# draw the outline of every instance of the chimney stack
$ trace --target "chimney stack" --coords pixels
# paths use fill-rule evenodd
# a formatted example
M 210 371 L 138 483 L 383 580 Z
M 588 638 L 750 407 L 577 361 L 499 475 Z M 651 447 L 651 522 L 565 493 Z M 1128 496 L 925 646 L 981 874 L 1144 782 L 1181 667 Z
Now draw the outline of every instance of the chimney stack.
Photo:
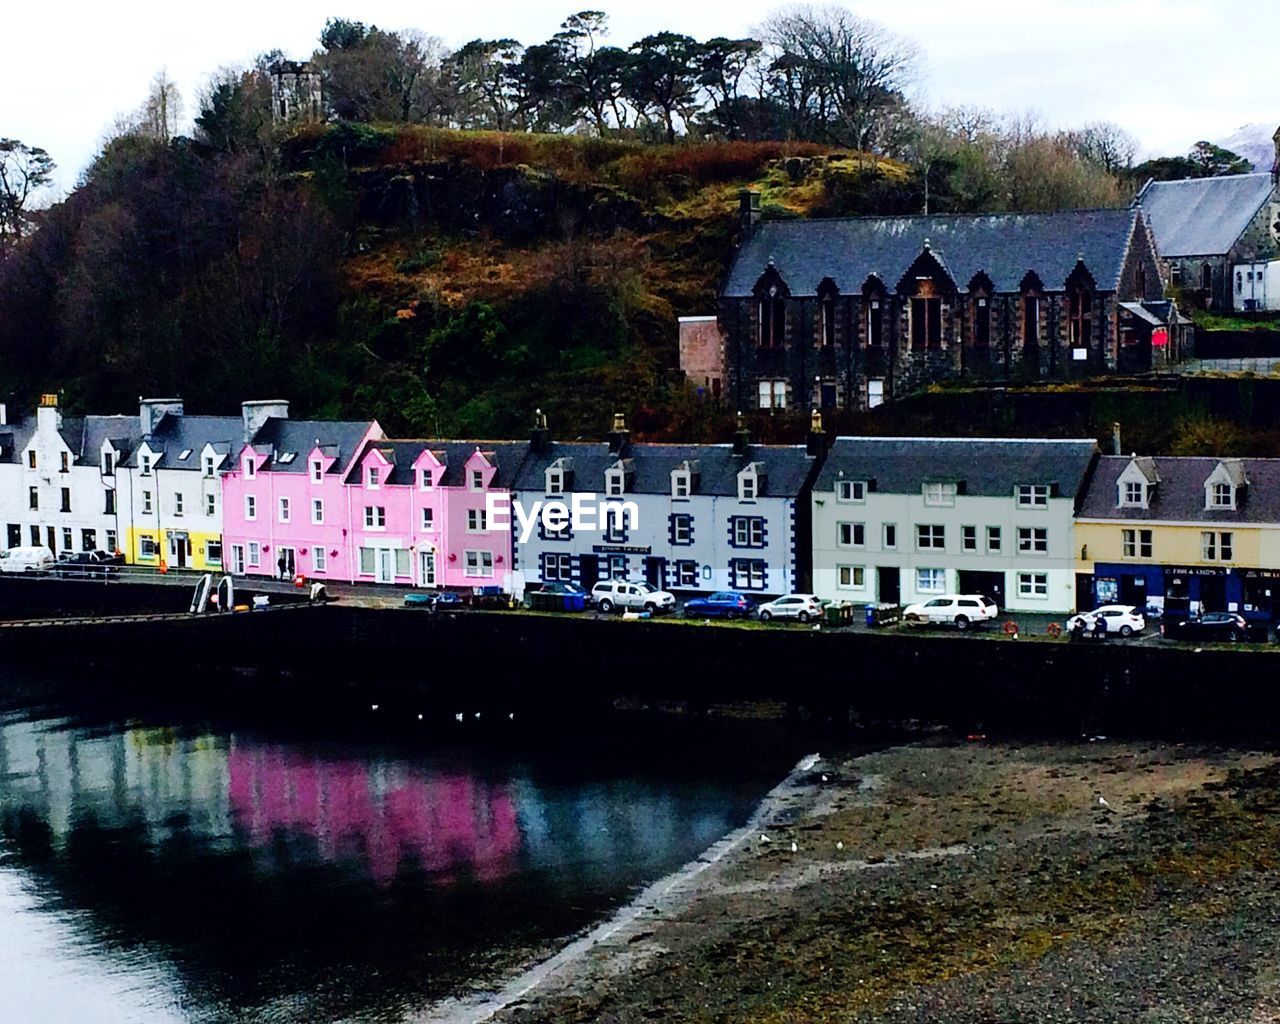
M 1113 455 L 1120 456 L 1122 452 L 1121 425 L 1118 421 L 1113 423 L 1112 436 L 1112 441 Z
M 744 240 L 751 234 L 759 223 L 761 218 L 760 196 L 759 192 L 748 189 L 744 189 L 739 192 L 739 222 L 740 232 Z
M 535 421 L 530 440 L 531 449 L 534 453 L 543 454 L 550 450 L 551 441 L 546 416 L 540 408 L 535 410 Z
M 184 415 L 184 404 L 181 398 L 169 398 L 149 399 L 139 398 L 139 420 L 141 432 L 145 436 L 151 435 L 161 419 L 167 414 L 178 416 Z
M 254 437 L 267 421 L 272 418 L 288 419 L 289 409 L 289 402 L 285 400 L 260 400 L 242 402 L 242 415 L 243 443 L 250 444 Z
M 613 420 L 613 427 L 608 436 L 609 450 L 610 455 L 621 456 L 624 450 L 629 443 L 629 432 L 626 428 L 624 414 L 620 412 L 615 412 Z
M 751 436 L 743 414 L 740 410 L 737 414 L 737 424 L 732 449 L 735 456 L 745 457 L 749 454 L 751 443 Z
M 817 458 L 822 456 L 826 450 L 826 436 L 823 428 L 822 415 L 818 409 L 814 408 L 811 412 L 811 423 L 806 445 L 806 451 L 809 456 Z
M 41 394 L 37 411 L 37 430 L 42 432 L 60 430 L 62 423 L 61 413 L 58 407 L 58 395 L 53 393 Z

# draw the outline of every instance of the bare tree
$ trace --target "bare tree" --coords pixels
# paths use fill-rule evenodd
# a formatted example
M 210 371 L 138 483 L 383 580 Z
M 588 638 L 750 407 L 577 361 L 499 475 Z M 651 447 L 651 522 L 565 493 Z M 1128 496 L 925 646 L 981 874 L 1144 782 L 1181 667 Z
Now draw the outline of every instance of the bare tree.
M 16 139 L 0 138 L 0 260 L 4 257 L 13 242 L 22 237 L 29 217 L 28 204 L 34 194 L 51 183 L 55 164 L 47 152 L 39 147 L 30 146 Z
M 774 65 L 782 80 L 784 98 L 793 111 L 834 142 L 860 149 L 871 149 L 877 136 L 879 118 L 900 106 L 903 91 L 914 81 L 919 59 L 915 45 L 868 19 L 861 18 L 841 6 L 802 6 L 786 7 L 770 15 L 759 32 L 761 41 L 775 54 Z
M 1097 166 L 1111 174 L 1117 174 L 1132 167 L 1138 147 L 1137 139 L 1112 122 L 1093 122 L 1075 131 L 1067 133 L 1067 137 L 1080 158 Z

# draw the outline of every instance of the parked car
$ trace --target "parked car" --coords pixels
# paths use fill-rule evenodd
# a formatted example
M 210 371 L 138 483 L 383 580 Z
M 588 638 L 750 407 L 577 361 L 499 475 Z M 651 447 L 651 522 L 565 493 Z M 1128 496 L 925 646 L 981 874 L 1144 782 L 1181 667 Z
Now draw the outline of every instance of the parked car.
M 903 620 L 909 624 L 951 624 L 962 631 L 972 625 L 995 619 L 999 614 L 998 606 L 983 595 L 943 595 L 923 602 L 907 606 L 903 612 Z
M 652 614 L 663 611 L 674 611 L 675 599 L 671 593 L 657 589 L 644 581 L 610 580 L 596 583 L 591 590 L 592 598 L 601 612 L 609 613 L 615 610 L 643 610 Z
M 824 613 L 823 602 L 813 594 L 789 594 L 761 605 L 759 609 L 759 619 L 764 623 L 774 619 L 794 619 L 802 623 L 822 620 Z
M 749 618 L 755 607 L 755 602 L 745 595 L 734 591 L 719 591 L 706 596 L 689 599 L 684 603 L 683 611 L 686 618 L 723 618 L 731 620 Z
M 446 590 L 423 593 L 418 592 L 406 594 L 403 602 L 405 607 L 419 608 L 431 612 L 446 609 L 460 609 L 463 605 L 463 599 L 458 593 Z
M 61 554 L 52 570 L 57 575 L 63 577 L 86 576 L 98 576 L 105 577 L 118 571 L 118 567 L 123 563 L 123 557 L 98 550 Z
M 1230 612 L 1208 612 L 1195 616 L 1182 616 L 1166 619 L 1161 628 L 1162 635 L 1177 640 L 1204 642 L 1223 641 L 1230 642 L 1243 641 L 1266 642 L 1268 631 L 1266 624 L 1250 624 L 1241 614 Z
M 524 602 L 529 609 L 544 611 L 583 611 L 588 596 L 582 588 L 572 583 L 553 582 L 542 585 L 539 589 L 527 591 L 524 596 Z
M 1126 638 L 1145 629 L 1146 625 L 1145 615 L 1136 607 L 1121 605 L 1107 605 L 1071 617 L 1066 624 L 1068 632 L 1073 634 L 1116 635 Z
M 11 573 L 24 573 L 43 572 L 53 567 L 56 561 L 52 552 L 47 546 L 33 546 L 31 547 L 16 547 L 0 552 L 0 572 Z

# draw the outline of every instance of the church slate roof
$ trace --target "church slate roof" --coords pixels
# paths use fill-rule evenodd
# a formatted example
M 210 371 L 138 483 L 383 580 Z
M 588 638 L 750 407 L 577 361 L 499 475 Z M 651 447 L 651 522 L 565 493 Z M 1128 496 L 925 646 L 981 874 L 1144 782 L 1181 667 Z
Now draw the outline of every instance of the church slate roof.
M 1262 173 L 1148 183 L 1135 201 L 1147 218 L 1155 238 L 1159 254 L 1164 257 L 1224 255 L 1231 249 L 1260 208 L 1272 196 L 1273 184 L 1270 173 Z
M 726 297 L 748 297 L 771 260 L 793 295 L 813 296 L 824 277 L 831 277 L 844 294 L 858 291 L 870 275 L 876 274 L 890 291 L 928 243 L 962 291 L 979 272 L 985 272 L 998 292 L 1016 292 L 1028 271 L 1035 271 L 1047 290 L 1061 290 L 1081 256 L 1101 290 L 1116 291 L 1139 211 L 1132 209 L 1099 209 L 1036 213 L 988 215 L 948 215 L 801 220 L 762 223 L 740 249 L 721 293 Z
M 838 476 L 850 480 L 874 481 L 875 493 L 920 495 L 925 483 L 964 483 L 964 496 L 1012 497 L 1018 484 L 1056 484 L 1059 497 L 1075 498 L 1087 479 L 1097 453 L 1097 443 L 1090 439 L 1008 439 L 877 437 L 837 437 L 814 486 L 815 491 L 833 490 Z

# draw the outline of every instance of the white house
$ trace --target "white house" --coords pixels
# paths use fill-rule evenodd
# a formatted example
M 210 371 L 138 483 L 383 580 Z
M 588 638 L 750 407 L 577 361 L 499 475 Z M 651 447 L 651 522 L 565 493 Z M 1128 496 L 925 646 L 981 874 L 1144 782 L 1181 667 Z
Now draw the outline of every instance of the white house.
M 814 591 L 821 597 L 908 605 L 944 593 L 981 593 L 1011 611 L 1065 612 L 1075 606 L 1074 514 L 1078 498 L 1099 453 L 1093 440 L 840 437 L 834 442 L 812 491 Z
M 512 497 L 527 516 L 548 503 L 576 504 L 590 512 L 592 524 L 553 530 L 541 516 L 527 537 L 522 537 L 520 522 L 513 516 L 516 585 L 572 581 L 589 590 L 599 579 L 633 577 L 674 592 L 703 592 L 727 588 L 757 594 L 782 594 L 805 585 L 808 567 L 808 490 L 817 467 L 822 438 L 816 436 L 809 446 L 754 446 L 743 430 L 732 445 L 677 445 L 632 443 L 619 416 L 606 443 L 553 443 L 544 425 L 534 431 L 528 454 L 516 476 Z M 598 511 L 605 501 L 630 510 L 628 516 L 610 515 L 604 524 Z
M 117 489 L 119 460 L 128 454 L 139 437 L 139 421 L 131 416 L 91 416 L 80 418 L 63 417 L 56 395 L 43 395 L 35 416 L 10 422 L 0 406 L 0 520 L 4 525 L 4 546 L 46 545 L 57 554 L 80 551 L 120 549 L 125 537 L 127 520 L 122 517 Z M 103 458 L 104 449 L 116 453 L 112 458 Z

